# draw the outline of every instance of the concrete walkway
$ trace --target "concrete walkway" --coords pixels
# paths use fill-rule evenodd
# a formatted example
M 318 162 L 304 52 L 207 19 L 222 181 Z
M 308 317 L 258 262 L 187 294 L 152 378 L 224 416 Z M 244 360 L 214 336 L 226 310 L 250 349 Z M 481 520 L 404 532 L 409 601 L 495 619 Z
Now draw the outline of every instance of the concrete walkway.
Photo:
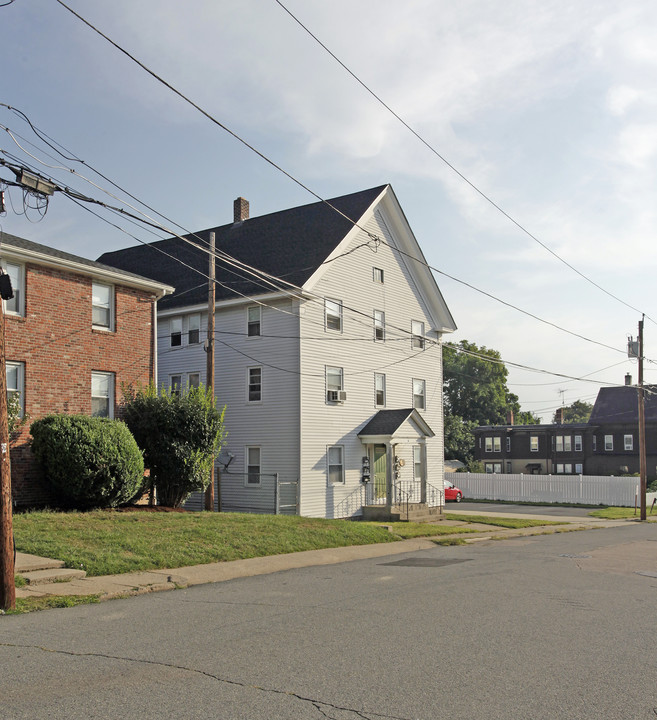
M 517 530 L 488 526 L 467 524 L 479 531 L 473 535 L 460 534 L 436 536 L 432 539 L 422 538 L 389 543 L 326 549 L 185 567 L 97 577 L 60 576 L 53 582 L 38 582 L 16 590 L 17 598 L 72 595 L 97 596 L 102 600 L 199 585 L 311 566 L 326 565 L 430 549 L 436 546 L 435 541 L 457 538 L 469 543 L 548 533 L 563 530 L 583 530 L 624 525 L 632 521 L 574 517 L 561 517 L 557 521 L 567 523 L 563 526 L 541 526 Z M 63 566 L 60 561 L 17 553 L 16 574 L 36 573 Z M 490 516 L 536 519 L 555 522 L 555 517 L 498 513 L 486 513 Z M 470 514 L 450 509 L 450 514 Z M 454 526 L 461 523 L 450 521 Z

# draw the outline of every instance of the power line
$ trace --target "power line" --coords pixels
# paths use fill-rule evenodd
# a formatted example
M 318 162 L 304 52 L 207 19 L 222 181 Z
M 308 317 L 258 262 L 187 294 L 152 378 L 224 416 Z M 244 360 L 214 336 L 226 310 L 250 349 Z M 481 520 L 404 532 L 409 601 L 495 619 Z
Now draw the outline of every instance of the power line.
M 55 0 L 62 6 L 100 36 L 138 65 L 146 72 L 202 114 L 213 123 L 228 133 L 242 144 L 314 197 L 328 206 L 334 211 L 367 234 L 373 241 L 384 243 L 382 239 L 369 231 L 337 208 L 269 158 L 185 95 L 93 25 L 83 17 L 69 7 L 61 0 Z M 481 293 L 503 304 L 544 323 L 584 340 L 618 352 L 626 352 L 602 343 L 588 339 L 581 335 L 544 320 L 533 314 L 522 310 L 513 304 L 503 301 L 491 294 L 476 288 L 470 284 L 435 268 L 407 254 L 407 256 L 425 265 L 434 271 Z M 612 295 L 599 286 L 597 287 L 637 312 L 641 312 Z M 538 242 L 540 241 L 519 225 L 524 231 Z M 516 220 L 507 215 L 515 224 Z M 586 276 L 581 276 L 588 280 Z M 576 272 L 580 272 L 572 268 Z
M 362 87 L 422 143 L 427 148 L 474 190 L 478 194 L 526 235 L 542 247 L 554 257 L 586 281 L 613 299 L 638 313 L 642 312 L 626 302 L 603 287 L 568 262 L 531 232 L 512 216 L 460 171 L 426 140 L 361 79 L 344 63 L 305 25 L 279 0 L 273 0 L 307 33 Z M 649 318 L 653 323 L 657 324 L 657 322 Z

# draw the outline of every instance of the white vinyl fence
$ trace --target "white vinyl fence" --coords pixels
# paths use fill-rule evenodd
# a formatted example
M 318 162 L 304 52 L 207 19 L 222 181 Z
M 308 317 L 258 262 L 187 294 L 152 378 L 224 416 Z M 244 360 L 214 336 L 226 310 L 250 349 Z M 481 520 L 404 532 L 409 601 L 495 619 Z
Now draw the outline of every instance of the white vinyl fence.
M 561 502 L 598 505 L 597 504 L 634 507 L 639 491 L 639 477 L 629 477 L 570 475 L 497 474 L 485 473 L 451 473 L 446 477 L 461 489 L 465 498 L 472 499 L 504 500 L 515 502 Z M 655 493 L 650 493 L 646 504 L 651 506 Z

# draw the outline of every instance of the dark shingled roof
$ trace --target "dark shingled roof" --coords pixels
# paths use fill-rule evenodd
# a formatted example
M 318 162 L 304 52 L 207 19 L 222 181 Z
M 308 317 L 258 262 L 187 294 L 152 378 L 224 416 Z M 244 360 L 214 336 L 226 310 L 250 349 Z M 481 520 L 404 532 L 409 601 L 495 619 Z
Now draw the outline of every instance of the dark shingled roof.
M 388 410 L 381 410 L 377 412 L 365 426 L 358 432 L 358 436 L 365 435 L 393 435 L 398 428 L 402 425 L 413 412 L 413 408 L 408 409 Z
M 600 389 L 589 420 L 590 425 L 622 423 L 638 423 L 638 392 L 636 387 L 630 386 L 618 386 L 616 387 L 606 387 Z M 657 422 L 657 386 L 652 386 L 645 385 L 645 416 L 646 422 Z
M 261 270 L 299 286 L 304 284 L 353 227 L 352 223 L 337 213 L 323 201 L 248 219 L 240 222 L 200 231 L 188 239 L 204 247 L 208 247 L 210 231 L 214 230 L 217 250 Z M 159 302 L 160 308 L 170 308 L 207 303 L 208 255 L 176 237 L 159 241 L 103 254 L 98 261 L 118 268 L 143 275 L 174 286 L 177 291 Z M 219 259 L 216 266 L 216 301 L 242 294 L 250 296 L 273 291 L 270 287 L 231 268 Z M 353 221 L 357 221 L 387 186 L 383 185 L 327 201 Z

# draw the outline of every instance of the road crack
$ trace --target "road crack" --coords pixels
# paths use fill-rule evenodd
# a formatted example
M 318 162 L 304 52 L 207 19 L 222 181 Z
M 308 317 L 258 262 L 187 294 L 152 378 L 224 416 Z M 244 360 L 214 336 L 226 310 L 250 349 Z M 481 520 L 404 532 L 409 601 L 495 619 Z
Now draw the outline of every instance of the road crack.
M 106 654 L 97 652 L 80 652 L 58 649 L 40 645 L 0 642 L 0 647 L 15 649 L 27 649 L 38 650 L 43 652 L 72 657 L 92 657 L 123 662 L 163 667 L 193 674 L 197 674 L 227 685 L 293 698 L 311 705 L 323 716 L 332 720 L 337 720 L 328 712 L 335 711 L 343 713 L 351 713 L 355 717 L 365 720 L 373 720 L 380 717 L 384 720 L 417 720 L 417 719 L 362 710 L 304 696 L 294 691 L 269 688 L 236 680 L 221 677 L 201 669 L 161 661 Z M 328 708 L 327 712 L 322 708 Z

